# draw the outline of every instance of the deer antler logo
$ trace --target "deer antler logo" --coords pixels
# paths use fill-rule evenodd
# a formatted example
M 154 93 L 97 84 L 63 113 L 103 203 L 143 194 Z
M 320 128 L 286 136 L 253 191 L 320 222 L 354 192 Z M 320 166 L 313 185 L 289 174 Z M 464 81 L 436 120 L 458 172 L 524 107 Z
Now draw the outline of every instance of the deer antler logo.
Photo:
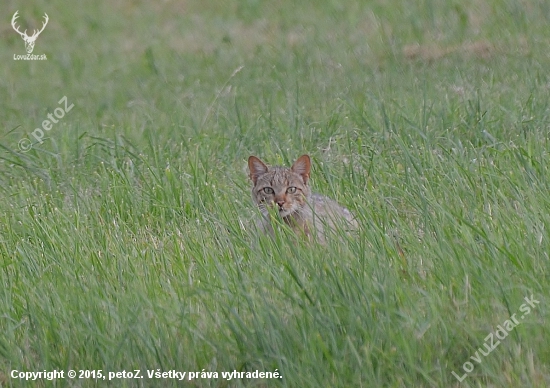
M 12 19 L 11 24 L 15 31 L 19 33 L 23 39 L 25 43 L 25 47 L 28 54 L 32 53 L 34 48 L 36 39 L 45 28 L 49 20 L 49 18 L 47 14 L 44 15 L 45 20 L 42 27 L 39 31 L 35 29 L 32 36 L 28 36 L 26 33 L 27 29 L 23 32 L 19 31 L 19 30 L 16 24 L 16 20 L 19 16 L 18 17 L 18 12 L 17 10 Z

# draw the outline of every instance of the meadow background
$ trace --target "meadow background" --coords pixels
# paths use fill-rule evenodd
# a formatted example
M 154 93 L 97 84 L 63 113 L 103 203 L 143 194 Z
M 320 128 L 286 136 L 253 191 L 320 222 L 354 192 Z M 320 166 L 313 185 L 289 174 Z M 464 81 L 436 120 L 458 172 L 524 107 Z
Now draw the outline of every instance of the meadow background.
M 182 385 L 209 387 L 550 387 L 549 184 L 550 2 L 543 0 L 388 1 L 285 0 L 277 1 L 105 1 L 83 2 L 6 0 L 0 12 L 0 387 L 53 386 L 48 380 L 30 383 L 10 378 L 11 370 L 122 370 L 234 371 L 280 371 L 282 380 L 197 379 Z M 313 156 L 312 183 L 316 191 L 331 196 L 350 208 L 360 220 L 361 231 L 322 248 L 293 243 L 283 231 L 273 240 L 255 238 L 250 228 L 256 213 L 250 198 L 246 162 L 251 153 L 272 164 L 290 164 L 304 152 Z M 532 295 L 540 302 L 480 365 L 470 359 L 496 329 Z M 45 12 L 50 22 L 36 42 L 34 54 L 47 54 L 47 61 L 14 61 L 13 54 L 25 54 L 23 39 L 10 27 L 11 16 L 19 9 L 22 29 L 40 26 Z M 28 153 L 17 147 L 57 106 L 63 95 L 75 106 Z M 59 380 L 54 386 L 182 386 L 181 381 L 147 380 Z M 468 360 L 475 368 L 460 384 L 454 376 Z

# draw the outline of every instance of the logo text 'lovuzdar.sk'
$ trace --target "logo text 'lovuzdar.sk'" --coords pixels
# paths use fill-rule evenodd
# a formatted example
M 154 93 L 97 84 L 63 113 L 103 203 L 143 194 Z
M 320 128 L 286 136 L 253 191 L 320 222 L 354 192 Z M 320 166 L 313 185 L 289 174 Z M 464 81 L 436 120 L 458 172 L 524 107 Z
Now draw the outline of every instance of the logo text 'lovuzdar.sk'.
M 48 23 L 49 19 L 48 15 L 44 13 L 44 21 L 41 29 L 36 31 L 36 28 L 31 36 L 27 35 L 27 29 L 22 33 L 16 23 L 16 21 L 19 16 L 17 10 L 12 18 L 11 23 L 12 26 L 15 31 L 20 34 L 25 43 L 26 55 L 18 55 L 14 54 L 14 60 L 46 60 L 47 58 L 45 54 L 37 55 L 32 55 L 36 41 L 38 37 L 42 32 Z

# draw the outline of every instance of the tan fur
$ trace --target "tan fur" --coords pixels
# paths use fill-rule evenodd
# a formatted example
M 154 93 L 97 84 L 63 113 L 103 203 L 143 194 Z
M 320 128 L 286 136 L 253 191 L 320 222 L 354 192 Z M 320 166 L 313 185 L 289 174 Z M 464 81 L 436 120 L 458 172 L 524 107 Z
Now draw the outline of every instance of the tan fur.
M 275 166 L 269 167 L 258 158 L 254 156 L 249 157 L 248 162 L 250 177 L 253 183 L 252 198 L 259 208 L 263 216 L 259 226 L 265 232 L 273 232 L 273 227 L 270 221 L 269 207 L 277 209 L 282 221 L 289 226 L 298 234 L 304 234 L 309 239 L 315 239 L 320 242 L 325 243 L 329 230 L 334 230 L 337 225 L 350 229 L 357 229 L 357 223 L 352 214 L 347 209 L 328 197 L 311 193 L 308 183 L 310 175 L 311 163 L 308 155 L 302 155 L 296 161 L 291 168 Z

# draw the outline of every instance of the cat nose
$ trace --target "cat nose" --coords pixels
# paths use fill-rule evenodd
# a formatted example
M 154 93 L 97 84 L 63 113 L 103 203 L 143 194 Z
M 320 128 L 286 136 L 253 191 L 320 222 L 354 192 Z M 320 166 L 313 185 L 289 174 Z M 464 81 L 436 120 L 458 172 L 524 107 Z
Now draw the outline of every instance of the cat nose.
M 280 200 L 276 200 L 276 202 L 280 208 L 281 207 L 284 205 L 285 201 L 286 200 L 281 199 Z

